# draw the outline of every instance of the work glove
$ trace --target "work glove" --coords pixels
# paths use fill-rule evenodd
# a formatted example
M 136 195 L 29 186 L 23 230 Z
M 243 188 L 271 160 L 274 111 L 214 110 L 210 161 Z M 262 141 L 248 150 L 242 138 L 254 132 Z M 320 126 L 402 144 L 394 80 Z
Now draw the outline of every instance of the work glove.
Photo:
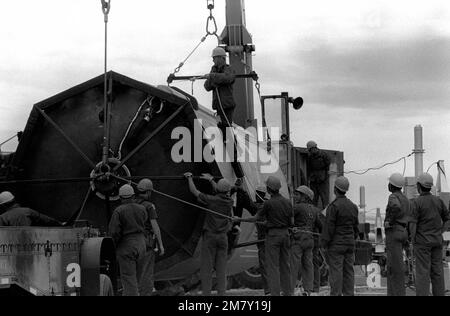
M 159 248 L 159 255 L 162 256 L 166 253 L 165 252 L 164 246 L 161 245 Z
M 199 178 L 209 181 L 213 181 L 214 179 L 214 178 L 211 174 L 207 173 L 203 173 L 201 177 Z

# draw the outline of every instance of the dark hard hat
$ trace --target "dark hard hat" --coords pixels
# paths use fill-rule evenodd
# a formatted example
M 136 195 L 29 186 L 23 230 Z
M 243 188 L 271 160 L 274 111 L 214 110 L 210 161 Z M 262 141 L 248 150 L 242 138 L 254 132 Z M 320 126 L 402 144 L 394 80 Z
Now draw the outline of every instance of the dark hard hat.
M 317 148 L 317 143 L 314 141 L 309 141 L 307 144 L 307 149 L 316 148 Z
M 274 191 L 278 191 L 280 190 L 282 186 L 281 182 L 278 178 L 273 176 L 269 176 L 269 177 L 266 181 L 266 183 L 267 187 Z

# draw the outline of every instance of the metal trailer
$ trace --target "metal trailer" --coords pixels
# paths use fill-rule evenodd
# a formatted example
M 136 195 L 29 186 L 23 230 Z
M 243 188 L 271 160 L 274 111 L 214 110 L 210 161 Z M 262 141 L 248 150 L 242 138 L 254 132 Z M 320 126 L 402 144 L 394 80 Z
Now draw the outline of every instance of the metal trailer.
M 114 245 L 111 239 L 99 236 L 98 231 L 89 227 L 69 228 L 21 227 L 0 227 L 0 296 L 24 295 L 47 296 L 99 296 L 114 295 L 117 289 L 116 278 L 116 265 Z

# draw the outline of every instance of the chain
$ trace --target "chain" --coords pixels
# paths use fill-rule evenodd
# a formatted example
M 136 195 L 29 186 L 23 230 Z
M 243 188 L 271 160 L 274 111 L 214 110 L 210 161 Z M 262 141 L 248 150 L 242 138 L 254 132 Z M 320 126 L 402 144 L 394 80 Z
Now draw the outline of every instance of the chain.
M 271 152 L 271 139 L 270 134 L 268 130 L 267 125 L 265 118 L 265 116 L 263 116 L 262 119 L 263 129 L 264 127 L 266 128 L 267 138 L 267 151 L 270 152 Z M 263 106 L 261 92 L 261 86 L 258 80 L 256 80 L 255 85 L 256 90 L 257 90 L 260 103 L 262 109 Z
M 214 1 L 212 1 L 212 5 L 210 4 L 208 4 L 208 9 L 210 10 L 210 14 L 207 19 L 206 24 L 206 36 L 215 35 L 218 40 L 218 44 L 220 44 L 220 40 L 218 35 L 217 33 L 218 29 L 217 25 L 216 20 L 213 14 L 214 5 Z M 213 26 L 211 29 L 211 21 Z M 208 0 L 206 1 L 209 2 Z
M 220 39 L 217 33 L 218 29 L 217 25 L 216 20 L 213 14 L 214 4 L 214 0 L 207 0 L 207 8 L 210 12 L 209 16 L 207 17 L 206 26 L 206 34 L 202 37 L 200 41 L 195 47 L 179 65 L 174 69 L 173 73 L 169 75 L 169 78 L 174 77 L 181 69 L 185 64 L 187 61 L 207 38 L 208 37 L 213 35 L 216 36 L 217 40 L 218 40 L 218 44 L 220 44 Z M 171 82 L 170 80 L 167 82 Z

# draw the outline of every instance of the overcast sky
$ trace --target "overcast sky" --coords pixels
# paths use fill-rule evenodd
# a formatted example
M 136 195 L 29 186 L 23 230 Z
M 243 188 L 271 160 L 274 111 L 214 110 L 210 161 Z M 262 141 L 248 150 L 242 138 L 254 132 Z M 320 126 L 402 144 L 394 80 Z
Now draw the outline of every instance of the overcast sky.
M 413 147 L 413 128 L 420 123 L 424 127 L 425 169 L 437 160 L 450 160 L 450 113 L 449 108 L 450 86 L 450 1 L 354 1 L 246 0 L 247 28 L 252 35 L 256 50 L 253 58 L 254 68 L 259 75 L 263 94 L 277 94 L 285 90 L 292 96 L 302 96 L 305 101 L 304 108 L 292 114 L 293 129 L 292 138 L 295 144 L 303 147 L 310 138 L 316 140 L 321 148 L 344 151 L 347 170 L 359 170 L 380 165 L 409 154 Z M 57 0 L 3 2 L 0 14 L 0 101 L 0 142 L 24 127 L 33 104 L 103 73 L 103 16 L 99 0 L 61 1 Z M 165 84 L 166 78 L 199 42 L 204 33 L 208 13 L 205 0 L 150 1 L 146 0 L 112 0 L 109 21 L 109 69 L 154 85 Z M 363 176 L 350 176 L 351 190 L 349 197 L 359 203 L 359 185 L 366 185 L 368 210 L 386 206 L 386 180 L 391 172 L 403 172 L 403 162 Z M 211 67 L 210 52 L 217 42 L 210 36 L 181 70 L 180 75 L 205 74 Z M 214 12 L 220 33 L 225 25 L 225 0 L 216 0 Z M 204 106 L 209 106 L 210 97 L 198 82 L 194 86 L 194 94 Z M 414 176 L 414 161 L 412 157 L 407 160 L 406 175 Z M 180 84 L 189 93 L 191 86 Z M 2 150 L 14 149 L 13 143 Z M 434 167 L 430 173 L 437 175 Z

